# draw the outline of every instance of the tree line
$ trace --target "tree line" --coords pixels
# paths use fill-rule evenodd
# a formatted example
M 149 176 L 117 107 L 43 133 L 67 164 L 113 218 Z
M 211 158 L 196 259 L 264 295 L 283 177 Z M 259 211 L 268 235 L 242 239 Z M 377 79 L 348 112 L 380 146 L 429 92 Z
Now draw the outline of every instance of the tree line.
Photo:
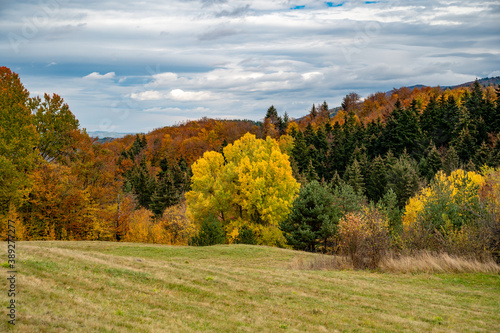
M 377 93 L 362 100 L 355 92 L 346 96 L 340 108 L 331 111 L 326 102 L 312 107 L 308 115 L 300 119 L 291 119 L 286 113 L 280 117 L 274 105 L 268 109 L 262 122 L 243 120 L 224 121 L 205 118 L 126 137 L 101 144 L 88 136 L 59 95 L 30 98 L 17 75 L 3 66 L 0 70 L 0 167 L 1 235 L 6 236 L 7 219 L 15 220 L 18 239 L 36 240 L 53 239 L 133 241 L 173 244 L 207 245 L 216 242 L 262 244 L 312 251 L 335 252 L 349 248 L 347 240 L 369 235 L 379 235 L 370 244 L 402 248 L 407 245 L 456 248 L 457 239 L 479 239 L 479 234 L 492 245 L 495 241 L 495 223 L 498 219 L 498 167 L 500 163 L 500 128 L 499 91 L 476 83 L 471 87 L 444 91 L 439 88 L 396 89 L 389 94 Z M 419 228 L 434 235 L 436 239 L 424 241 Z M 442 220 L 429 219 L 440 209 Z M 489 227 L 479 231 L 477 221 Z

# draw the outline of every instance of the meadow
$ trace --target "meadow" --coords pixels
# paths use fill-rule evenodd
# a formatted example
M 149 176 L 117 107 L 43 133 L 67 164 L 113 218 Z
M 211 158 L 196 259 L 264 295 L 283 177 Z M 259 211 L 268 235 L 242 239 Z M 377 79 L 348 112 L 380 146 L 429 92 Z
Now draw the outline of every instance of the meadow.
M 92 242 L 35 241 L 17 243 L 16 307 L 17 313 L 15 331 L 24 332 L 267 332 L 500 332 L 500 276 L 498 272 L 450 273 L 359 271 L 348 269 L 327 270 L 318 268 L 314 263 L 322 262 L 325 257 L 317 254 L 260 246 L 240 245 L 220 245 L 208 247 L 190 247 L 132 243 Z M 7 321 L 7 267 L 3 264 L 1 269 L 0 297 L 3 310 L 0 331 L 15 330 Z M 5 263 L 8 255 L 3 250 L 0 259 Z

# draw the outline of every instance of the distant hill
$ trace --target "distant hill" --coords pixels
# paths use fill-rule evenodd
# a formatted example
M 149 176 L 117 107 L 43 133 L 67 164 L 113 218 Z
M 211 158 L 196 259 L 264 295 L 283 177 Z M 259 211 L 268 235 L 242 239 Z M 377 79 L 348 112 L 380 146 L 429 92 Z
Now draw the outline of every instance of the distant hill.
M 92 137 L 97 137 L 98 139 L 111 138 L 109 139 L 121 138 L 127 135 L 134 134 L 136 133 L 121 133 L 117 132 L 97 131 L 88 131 L 90 132 L 86 132 Z
M 498 77 L 484 78 L 478 80 L 478 81 L 481 85 L 485 87 L 495 85 L 499 85 L 500 83 L 500 76 L 496 76 Z M 455 88 L 472 86 L 473 85 L 475 81 L 471 81 L 469 82 L 453 86 L 443 87 L 441 87 L 445 89 L 448 88 L 452 89 Z

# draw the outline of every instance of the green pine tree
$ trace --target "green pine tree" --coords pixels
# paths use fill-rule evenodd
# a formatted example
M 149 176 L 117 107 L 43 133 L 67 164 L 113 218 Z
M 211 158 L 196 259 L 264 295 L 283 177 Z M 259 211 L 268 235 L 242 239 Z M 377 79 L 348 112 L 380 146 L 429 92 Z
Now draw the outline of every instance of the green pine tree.
M 344 181 L 354 189 L 356 193 L 360 194 L 360 195 L 364 193 L 365 189 L 365 184 L 363 175 L 361 171 L 361 167 L 356 159 L 355 158 L 351 165 L 348 166 L 344 175 Z
M 337 225 L 339 220 L 339 212 L 333 204 L 334 200 L 332 193 L 327 188 L 316 181 L 314 181 L 301 188 L 299 195 L 294 202 L 290 214 L 286 220 L 280 223 L 280 227 L 289 245 L 295 249 L 313 252 L 317 251 L 321 243 L 326 247 L 327 240 L 335 234 Z
M 366 180 L 366 189 L 367 197 L 377 203 L 382 197 L 386 191 L 387 181 L 387 174 L 386 165 L 383 159 L 379 155 L 376 158 L 372 160 L 369 169 L 368 176 Z

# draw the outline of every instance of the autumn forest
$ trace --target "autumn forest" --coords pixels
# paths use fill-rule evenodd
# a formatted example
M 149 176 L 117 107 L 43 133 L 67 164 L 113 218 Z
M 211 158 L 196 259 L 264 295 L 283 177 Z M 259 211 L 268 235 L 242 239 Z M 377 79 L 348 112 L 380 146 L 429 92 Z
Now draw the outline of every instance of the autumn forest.
M 363 99 L 354 92 L 344 97 L 341 107 L 333 109 L 326 102 L 312 105 L 308 114 L 296 120 L 272 106 L 262 112 L 263 121 L 210 119 L 204 118 L 104 142 L 88 136 L 61 96 L 51 92 L 39 97 L 30 97 L 19 76 L 6 67 L 0 67 L 0 235 L 6 240 L 8 220 L 15 221 L 17 240 L 91 240 L 201 246 L 220 244 L 256 244 L 314 252 L 345 255 L 357 268 L 376 268 L 384 254 L 426 250 L 500 262 L 500 87 L 478 83 L 451 89 L 433 87 L 399 88 L 387 93 L 377 92 Z

